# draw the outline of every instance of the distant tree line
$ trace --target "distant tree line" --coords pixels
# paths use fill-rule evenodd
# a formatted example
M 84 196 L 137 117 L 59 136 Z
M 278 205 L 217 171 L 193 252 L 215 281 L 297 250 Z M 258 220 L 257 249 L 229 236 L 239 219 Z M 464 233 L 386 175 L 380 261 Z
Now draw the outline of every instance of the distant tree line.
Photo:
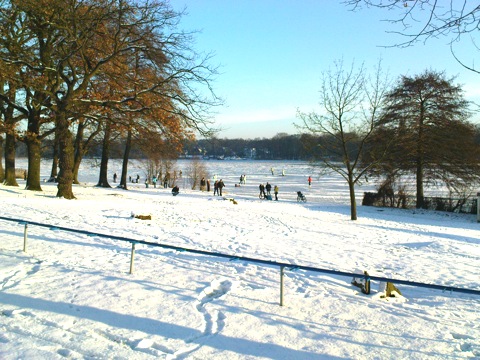
M 280 133 L 271 138 L 242 139 L 214 138 L 185 141 L 180 150 L 168 154 L 165 158 L 172 159 L 187 157 L 221 159 L 236 157 L 255 160 L 298 160 L 309 161 L 322 157 L 327 158 L 333 162 L 343 162 L 343 157 L 333 147 L 326 146 L 332 142 L 328 135 L 310 134 L 294 134 Z M 85 158 L 102 158 L 102 139 L 99 137 L 92 139 L 85 151 Z M 122 159 L 124 152 L 124 138 L 111 140 L 109 153 L 111 159 Z M 143 151 L 141 144 L 133 140 L 131 146 L 130 159 L 149 159 L 150 153 Z M 42 143 L 41 154 L 42 158 L 48 158 L 53 159 L 55 152 L 54 139 L 47 139 Z M 28 157 L 28 147 L 22 142 L 16 142 L 16 157 Z M 353 140 L 346 144 L 348 153 L 357 155 L 358 141 Z M 480 146 L 480 125 L 474 125 L 474 143 Z M 360 139 L 357 134 L 351 133 L 349 138 Z
M 184 149 L 184 155 L 209 158 L 221 158 L 236 157 L 260 160 L 274 160 L 278 159 L 299 160 L 308 159 L 309 155 L 302 145 L 302 135 L 291 135 L 284 133 L 280 133 L 271 138 L 241 139 L 222 139 L 215 137 L 186 142 Z
M 343 162 L 343 157 L 332 148 L 329 149 L 326 145 L 331 143 L 331 137 L 323 134 L 293 134 L 280 133 L 271 138 L 241 139 L 225 139 L 214 138 L 191 141 L 185 144 L 184 149 L 184 155 L 196 157 L 213 158 L 221 158 L 237 157 L 256 160 L 300 160 L 309 161 L 321 157 L 326 157 L 333 161 L 339 162 Z M 355 144 L 348 145 L 353 152 Z
M 217 159 L 239 158 L 257 160 L 298 160 L 309 161 L 321 155 L 326 156 L 334 161 L 342 161 L 342 157 L 334 151 L 325 151 L 318 147 L 313 149 L 306 145 L 311 143 L 320 144 L 329 142 L 327 136 L 321 135 L 280 133 L 270 138 L 245 139 L 211 138 L 185 141 L 179 150 L 164 155 L 165 159 L 174 159 L 184 157 L 190 158 Z M 103 151 L 101 135 L 91 140 L 86 148 L 84 157 L 101 159 Z M 125 142 L 123 138 L 118 138 L 111 141 L 109 150 L 110 158 L 115 159 L 123 158 Z M 152 155 L 143 148 L 141 142 L 133 140 L 131 144 L 130 158 L 148 160 Z M 53 159 L 55 154 L 55 148 L 54 139 L 47 139 L 42 143 L 41 154 L 42 158 Z M 24 142 L 16 142 L 16 157 L 28 157 L 28 150 Z M 353 149 L 355 144 L 349 144 Z

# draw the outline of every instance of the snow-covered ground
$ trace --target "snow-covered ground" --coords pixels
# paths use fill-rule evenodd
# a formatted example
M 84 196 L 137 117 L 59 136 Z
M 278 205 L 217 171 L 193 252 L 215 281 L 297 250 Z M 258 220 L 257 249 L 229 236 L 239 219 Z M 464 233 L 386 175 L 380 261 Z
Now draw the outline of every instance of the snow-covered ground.
M 480 296 L 398 285 L 403 297 L 381 298 L 376 281 L 372 283 L 372 293 L 366 296 L 350 283 L 350 278 L 300 270 L 286 270 L 284 306 L 280 306 L 280 272 L 278 268 L 137 244 L 133 274 L 129 274 L 131 246 L 128 242 L 28 225 L 27 252 L 23 252 L 24 224 L 0 220 L 0 359 L 7 359 L 423 359 L 480 358 Z M 480 290 L 480 225 L 474 215 L 365 207 L 360 206 L 363 191 L 371 191 L 371 186 L 357 189 L 359 220 L 351 222 L 346 183 L 336 176 L 318 179 L 308 165 L 298 162 L 206 161 L 209 171 L 225 181 L 224 197 L 187 189 L 187 180 L 180 180 L 181 193 L 173 198 L 169 189 L 146 187 L 142 183 L 129 185 L 130 190 L 95 188 L 99 170 L 85 161 L 80 174 L 81 185 L 73 187 L 77 200 L 57 199 L 55 184 L 44 183 L 42 192 L 27 192 L 21 179 L 18 188 L 0 186 L 0 216 L 146 241 L 228 254 L 350 272 L 367 270 L 371 275 Z M 267 181 L 280 187 L 279 202 L 258 199 L 258 183 Z M 145 179 L 140 164 L 132 164 L 131 173 Z M 307 196 L 307 203 L 296 203 L 296 193 L 299 189 Z M 120 162 L 111 162 L 110 173 L 120 174 Z M 247 174 L 247 184 L 236 188 L 240 174 Z M 50 164 L 43 162 L 42 178 L 48 178 Z M 153 216 L 150 221 L 131 218 L 132 214 Z M 185 175 L 188 161 L 179 161 L 177 166 Z M 309 174 L 313 177 L 312 187 L 306 185 Z M 25 167 L 24 160 L 17 160 L 17 167 Z

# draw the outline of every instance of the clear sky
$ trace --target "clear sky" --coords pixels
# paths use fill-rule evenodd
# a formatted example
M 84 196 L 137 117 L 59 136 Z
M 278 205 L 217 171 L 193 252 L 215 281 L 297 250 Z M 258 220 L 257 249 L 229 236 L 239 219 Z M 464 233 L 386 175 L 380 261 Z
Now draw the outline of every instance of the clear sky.
M 297 109 L 303 112 L 322 110 L 318 104 L 321 73 L 334 66 L 334 61 L 342 59 L 346 65 L 363 63 L 371 71 L 381 57 L 383 66 L 395 80 L 400 75 L 416 75 L 428 69 L 446 72 L 447 76 L 457 76 L 457 82 L 463 86 L 467 99 L 478 100 L 480 93 L 480 76 L 463 68 L 451 55 L 447 38 L 432 40 L 407 48 L 390 47 L 402 39 L 388 32 L 395 29 L 383 20 L 395 16 L 387 11 L 369 9 L 353 12 L 339 0 L 238 0 L 172 0 L 171 5 L 177 10 L 187 7 L 187 13 L 181 21 L 180 28 L 188 31 L 199 30 L 194 47 L 198 51 L 215 53 L 212 64 L 220 65 L 220 73 L 213 85 L 216 93 L 225 100 L 225 105 L 216 109 L 215 123 L 226 130 L 219 133 L 219 138 L 246 138 L 271 137 L 279 133 L 298 133 L 292 123 L 299 123 L 296 114 Z M 466 61 L 471 66 L 475 52 L 468 49 Z

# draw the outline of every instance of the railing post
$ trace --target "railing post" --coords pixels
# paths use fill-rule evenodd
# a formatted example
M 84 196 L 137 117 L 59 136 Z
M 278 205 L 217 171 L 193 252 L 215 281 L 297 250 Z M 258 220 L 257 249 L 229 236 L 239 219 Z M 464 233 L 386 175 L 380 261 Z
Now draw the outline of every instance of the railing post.
M 23 252 L 27 252 L 27 235 L 28 223 L 25 223 L 24 228 L 24 241 Z
M 135 242 L 132 242 L 131 256 L 130 265 L 130 272 L 128 273 L 133 274 L 134 263 L 135 247 Z
M 284 272 L 285 266 L 280 266 L 280 306 L 283 306 L 284 304 Z
M 477 192 L 477 222 L 480 222 L 480 192 Z

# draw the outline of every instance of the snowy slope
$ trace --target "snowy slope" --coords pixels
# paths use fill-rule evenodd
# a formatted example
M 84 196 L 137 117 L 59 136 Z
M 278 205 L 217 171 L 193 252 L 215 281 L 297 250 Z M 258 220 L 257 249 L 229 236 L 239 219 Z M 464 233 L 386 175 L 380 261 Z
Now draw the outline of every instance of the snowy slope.
M 279 306 L 279 268 L 136 244 L 134 273 L 129 275 L 131 243 L 33 226 L 28 227 L 27 253 L 23 252 L 24 225 L 17 222 L 0 221 L 0 359 L 332 359 L 381 359 L 398 358 L 421 359 L 480 358 L 480 296 L 401 286 L 402 297 L 383 299 L 378 292 L 378 283 L 372 282 L 372 295 L 364 295 L 345 277 L 287 269 L 285 280 L 285 306 Z M 350 221 L 347 187 L 338 177 L 318 179 L 306 164 L 291 162 L 207 161 L 209 169 L 226 183 L 225 198 L 186 189 L 186 181 L 180 181 L 181 194 L 173 198 L 169 189 L 130 184 L 130 190 L 94 188 L 98 169 L 85 163 L 79 185 L 74 188 L 76 200 L 56 199 L 56 185 L 44 183 L 42 192 L 27 192 L 21 180 L 18 188 L 0 186 L 1 216 L 164 244 L 343 271 L 367 270 L 371 275 L 480 290 L 480 227 L 474 215 L 452 214 L 424 211 L 359 207 L 359 221 Z M 258 200 L 258 183 L 267 181 L 280 187 L 280 202 Z M 296 190 L 304 191 L 308 203 L 296 203 Z M 247 184 L 240 187 L 233 186 L 243 172 L 247 175 Z M 144 221 L 130 217 L 132 213 L 153 216 Z M 286 176 L 270 175 L 272 165 L 279 174 L 285 168 Z M 315 177 L 311 188 L 305 183 L 309 174 Z M 140 165 L 131 172 L 144 177 Z M 364 192 L 372 188 L 357 188 L 359 200 Z M 47 177 L 49 168 L 46 162 L 42 174 Z M 120 171 L 113 162 L 111 172 Z

